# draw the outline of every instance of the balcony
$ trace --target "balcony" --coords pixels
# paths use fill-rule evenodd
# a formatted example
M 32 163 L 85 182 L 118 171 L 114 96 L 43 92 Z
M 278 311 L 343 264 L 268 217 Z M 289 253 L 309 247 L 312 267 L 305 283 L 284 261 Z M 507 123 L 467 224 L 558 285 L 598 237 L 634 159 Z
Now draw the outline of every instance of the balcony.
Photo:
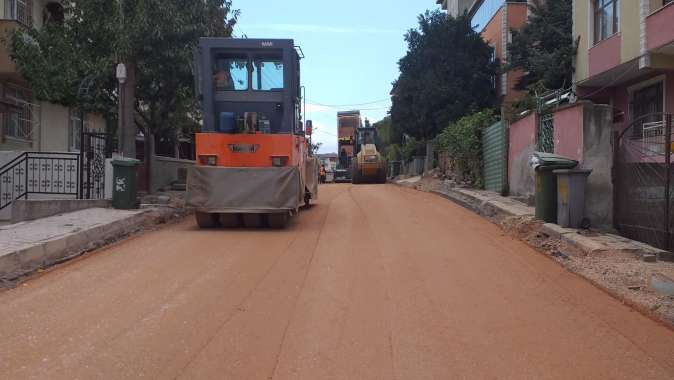
M 649 15 L 646 19 L 647 45 L 648 50 L 668 54 L 674 55 L 674 21 L 674 2 L 670 2 L 670 3 L 655 11 Z
M 8 44 L 12 32 L 23 26 L 18 21 L 12 20 L 0 20 L 0 78 L 18 78 L 18 74 L 15 62 L 11 59 Z

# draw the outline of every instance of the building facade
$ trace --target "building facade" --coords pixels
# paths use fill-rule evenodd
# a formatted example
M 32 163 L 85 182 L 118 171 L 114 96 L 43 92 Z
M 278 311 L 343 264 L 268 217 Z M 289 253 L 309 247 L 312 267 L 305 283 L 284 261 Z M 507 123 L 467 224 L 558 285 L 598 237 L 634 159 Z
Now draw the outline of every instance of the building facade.
M 64 13 L 61 2 L 52 0 L 0 0 L 0 100 L 15 106 L 10 110 L 6 110 L 2 115 L 0 133 L 0 166 L 19 152 L 28 151 L 48 151 L 61 152 L 76 151 L 80 149 L 80 133 L 82 129 L 101 132 L 106 131 L 106 122 L 102 116 L 94 114 L 84 114 L 76 109 L 71 109 L 51 103 L 37 101 L 34 97 L 29 85 L 18 72 L 15 62 L 11 59 L 8 46 L 10 33 L 21 28 L 40 28 L 47 23 L 64 21 Z
M 609 104 L 614 108 L 616 129 L 623 129 L 636 120 L 649 114 L 658 113 L 670 113 L 674 111 L 674 0 L 603 0 L 583 1 L 575 0 L 573 11 L 573 38 L 579 41 L 574 82 L 578 96 L 596 103 Z

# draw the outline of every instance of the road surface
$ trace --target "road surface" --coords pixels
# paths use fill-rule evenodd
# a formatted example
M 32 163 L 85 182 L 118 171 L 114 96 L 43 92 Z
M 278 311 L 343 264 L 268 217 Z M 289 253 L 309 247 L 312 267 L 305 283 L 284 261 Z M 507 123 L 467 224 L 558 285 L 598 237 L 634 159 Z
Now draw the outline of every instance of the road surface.
M 634 311 L 502 232 L 495 226 L 439 197 L 389 185 L 323 185 L 318 204 L 295 219 L 286 231 L 199 231 L 191 219 L 126 241 L 46 273 L 0 295 L 0 379 L 186 378 L 205 379 L 452 379 L 462 378 L 563 379 L 577 378 L 674 379 L 674 333 Z

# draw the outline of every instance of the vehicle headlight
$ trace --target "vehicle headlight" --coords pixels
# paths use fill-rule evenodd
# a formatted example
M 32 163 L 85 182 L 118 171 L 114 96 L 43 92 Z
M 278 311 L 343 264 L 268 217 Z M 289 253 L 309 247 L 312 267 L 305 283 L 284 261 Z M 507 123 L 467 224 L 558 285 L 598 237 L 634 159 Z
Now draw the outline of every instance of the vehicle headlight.
M 273 156 L 272 159 L 272 166 L 275 167 L 283 167 L 287 165 L 288 161 L 289 160 L 287 156 Z
M 200 155 L 199 157 L 199 161 L 202 165 L 211 166 L 217 166 L 217 156 L 213 155 Z

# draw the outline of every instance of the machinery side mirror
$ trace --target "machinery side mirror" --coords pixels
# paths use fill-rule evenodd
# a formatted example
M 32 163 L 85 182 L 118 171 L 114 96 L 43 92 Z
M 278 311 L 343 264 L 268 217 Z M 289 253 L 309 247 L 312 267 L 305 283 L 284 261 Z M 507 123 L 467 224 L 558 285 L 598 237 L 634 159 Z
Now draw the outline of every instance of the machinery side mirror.
M 306 134 L 307 136 L 311 136 L 313 132 L 313 129 L 312 120 L 307 120 L 306 123 L 306 129 L 305 127 Z

